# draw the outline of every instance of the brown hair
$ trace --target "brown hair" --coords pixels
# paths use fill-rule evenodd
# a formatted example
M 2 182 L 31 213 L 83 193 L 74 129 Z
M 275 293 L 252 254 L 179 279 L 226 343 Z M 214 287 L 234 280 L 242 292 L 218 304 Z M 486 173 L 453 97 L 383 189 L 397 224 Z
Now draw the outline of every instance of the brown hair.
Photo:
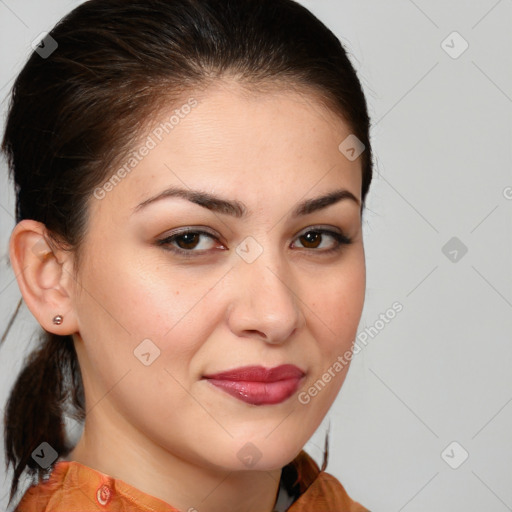
M 372 155 L 369 137 L 369 120 L 365 98 L 355 71 L 341 43 L 331 31 L 304 7 L 292 0 L 108 0 L 90 0 L 77 7 L 54 27 L 50 34 L 59 46 L 49 55 L 43 56 L 34 51 L 14 82 L 2 147 L 7 158 L 16 193 L 16 220 L 33 219 L 45 225 L 52 240 L 64 244 L 78 255 L 86 230 L 88 214 L 87 204 L 95 187 L 103 182 L 159 105 L 175 100 L 195 87 L 203 87 L 224 76 L 232 76 L 247 87 L 275 83 L 310 91 L 347 122 L 353 133 L 366 147 L 361 156 L 363 205 L 372 177 Z M 85 418 L 83 385 L 72 338 L 42 331 L 39 346 L 28 358 L 11 391 L 5 414 L 5 448 L 7 469 L 11 463 L 14 471 L 9 504 L 16 493 L 23 470 L 40 478 L 46 473 L 30 455 L 45 440 L 63 457 L 73 449 L 66 437 L 64 419 L 66 412 L 80 420 Z

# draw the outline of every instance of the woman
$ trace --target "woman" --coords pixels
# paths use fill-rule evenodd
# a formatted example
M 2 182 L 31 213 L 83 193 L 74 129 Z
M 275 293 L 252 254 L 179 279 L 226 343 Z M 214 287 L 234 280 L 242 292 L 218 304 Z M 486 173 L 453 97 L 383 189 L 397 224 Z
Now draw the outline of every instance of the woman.
M 91 0 L 79 6 L 58 24 L 35 51 L 15 82 L 3 143 L 17 191 L 17 224 L 10 239 L 10 256 L 23 299 L 44 330 L 40 347 L 31 355 L 13 387 L 5 414 L 7 461 L 14 467 L 11 502 L 24 470 L 37 477 L 17 508 L 19 512 L 88 510 L 275 511 L 365 511 L 364 507 L 349 497 L 341 483 L 318 466 L 302 449 L 328 412 L 346 376 L 365 295 L 365 266 L 361 219 L 373 172 L 366 101 L 354 70 L 337 38 L 305 8 L 290 0 Z M 83 421 L 83 432 L 76 446 L 70 442 L 63 423 L 66 414 Z

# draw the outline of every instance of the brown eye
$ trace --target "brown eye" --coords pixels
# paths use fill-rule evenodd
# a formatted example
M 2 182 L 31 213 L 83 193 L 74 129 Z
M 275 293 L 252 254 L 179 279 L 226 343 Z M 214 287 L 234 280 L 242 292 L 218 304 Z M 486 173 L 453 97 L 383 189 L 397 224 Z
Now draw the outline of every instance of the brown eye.
M 175 237 L 175 241 L 181 249 L 191 249 L 195 248 L 200 238 L 200 233 L 185 233 L 187 234 L 180 235 Z
M 321 242 L 322 240 L 322 234 L 318 232 L 312 231 L 310 231 L 300 237 L 301 242 L 305 247 L 310 248 L 317 248 Z
M 218 241 L 217 237 L 210 233 L 205 231 L 188 229 L 180 232 L 177 232 L 157 241 L 157 244 L 164 247 L 165 249 L 185 257 L 192 256 L 199 256 L 212 250 Z
M 299 236 L 297 240 L 301 243 L 302 248 L 310 250 L 310 248 L 314 252 L 325 254 L 340 250 L 345 245 L 351 244 L 353 241 L 342 233 L 325 229 L 317 229 L 313 230 L 310 230 Z M 328 242 L 330 238 L 331 243 Z M 324 243 L 326 239 L 328 241 Z

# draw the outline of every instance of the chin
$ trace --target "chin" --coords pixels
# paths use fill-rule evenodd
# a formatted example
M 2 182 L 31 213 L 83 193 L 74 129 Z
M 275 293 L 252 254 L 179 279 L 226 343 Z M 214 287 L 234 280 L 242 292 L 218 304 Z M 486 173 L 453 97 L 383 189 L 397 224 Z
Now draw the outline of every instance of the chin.
M 250 470 L 269 471 L 281 469 L 295 458 L 301 450 L 306 442 L 301 438 L 291 438 L 291 436 L 281 435 L 277 430 L 266 437 L 268 433 L 251 436 L 246 436 L 233 442 L 234 450 L 236 459 L 235 461 L 236 467 L 232 470 Z

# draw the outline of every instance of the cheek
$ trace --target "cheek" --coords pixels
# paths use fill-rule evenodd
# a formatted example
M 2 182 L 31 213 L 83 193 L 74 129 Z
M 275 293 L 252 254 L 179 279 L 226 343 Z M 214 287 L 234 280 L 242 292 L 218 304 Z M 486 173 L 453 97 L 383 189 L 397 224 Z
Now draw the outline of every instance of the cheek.
M 362 248 L 351 253 L 351 257 L 341 262 L 338 268 L 332 268 L 321 277 L 315 285 L 309 283 L 306 305 L 308 327 L 314 341 L 308 358 L 311 363 L 311 373 L 298 400 L 311 415 L 308 419 L 316 426 L 325 415 L 335 399 L 346 377 L 352 357 L 351 351 L 356 335 L 364 303 L 366 282 L 364 255 Z
M 173 276 L 165 279 L 165 270 L 156 268 L 148 269 L 146 265 L 142 265 L 138 258 L 131 257 L 132 250 L 123 251 L 110 247 L 104 247 L 104 254 L 109 255 L 103 259 L 91 260 L 90 264 L 84 268 L 81 277 L 84 290 L 80 297 L 78 307 L 81 316 L 87 316 L 88 323 L 96 316 L 96 324 L 109 331 L 118 332 L 124 337 L 147 337 L 151 334 L 161 336 L 171 329 L 176 322 L 186 313 L 188 303 L 187 296 L 180 284 Z
M 77 302 L 80 325 L 80 334 L 88 345 L 89 357 L 101 366 L 100 359 L 111 360 L 119 369 L 141 365 L 133 352 L 144 346 L 159 355 L 155 362 L 177 370 L 182 374 L 188 366 L 188 362 L 208 337 L 216 309 L 207 292 L 220 277 L 211 274 L 200 277 L 188 275 L 186 270 L 173 268 L 164 264 L 150 264 L 132 256 L 130 251 L 123 252 L 105 246 L 104 254 L 109 254 L 108 261 L 90 260 L 81 275 L 83 290 Z
M 137 261 L 120 254 L 109 255 L 109 263 L 90 260 L 80 276 L 83 288 L 76 305 L 79 318 L 79 333 L 82 339 L 79 349 L 80 362 L 91 402 L 96 404 L 108 391 L 109 401 L 115 402 L 125 415 L 135 418 L 154 416 L 157 409 L 162 419 L 169 419 L 171 412 L 168 404 L 175 403 L 187 404 L 191 399 L 177 382 L 187 382 L 190 362 L 205 336 L 204 331 L 196 316 L 197 305 L 204 293 L 204 286 L 190 285 L 177 279 L 177 272 L 165 279 L 165 269 L 154 268 L 146 271 Z
M 309 307 L 311 320 L 317 329 L 315 338 L 323 342 L 325 350 L 332 355 L 332 350 L 346 350 L 355 338 L 365 300 L 366 275 L 364 257 L 354 258 L 344 266 L 334 269 L 315 285 L 310 285 L 307 295 L 308 299 L 306 303 Z

